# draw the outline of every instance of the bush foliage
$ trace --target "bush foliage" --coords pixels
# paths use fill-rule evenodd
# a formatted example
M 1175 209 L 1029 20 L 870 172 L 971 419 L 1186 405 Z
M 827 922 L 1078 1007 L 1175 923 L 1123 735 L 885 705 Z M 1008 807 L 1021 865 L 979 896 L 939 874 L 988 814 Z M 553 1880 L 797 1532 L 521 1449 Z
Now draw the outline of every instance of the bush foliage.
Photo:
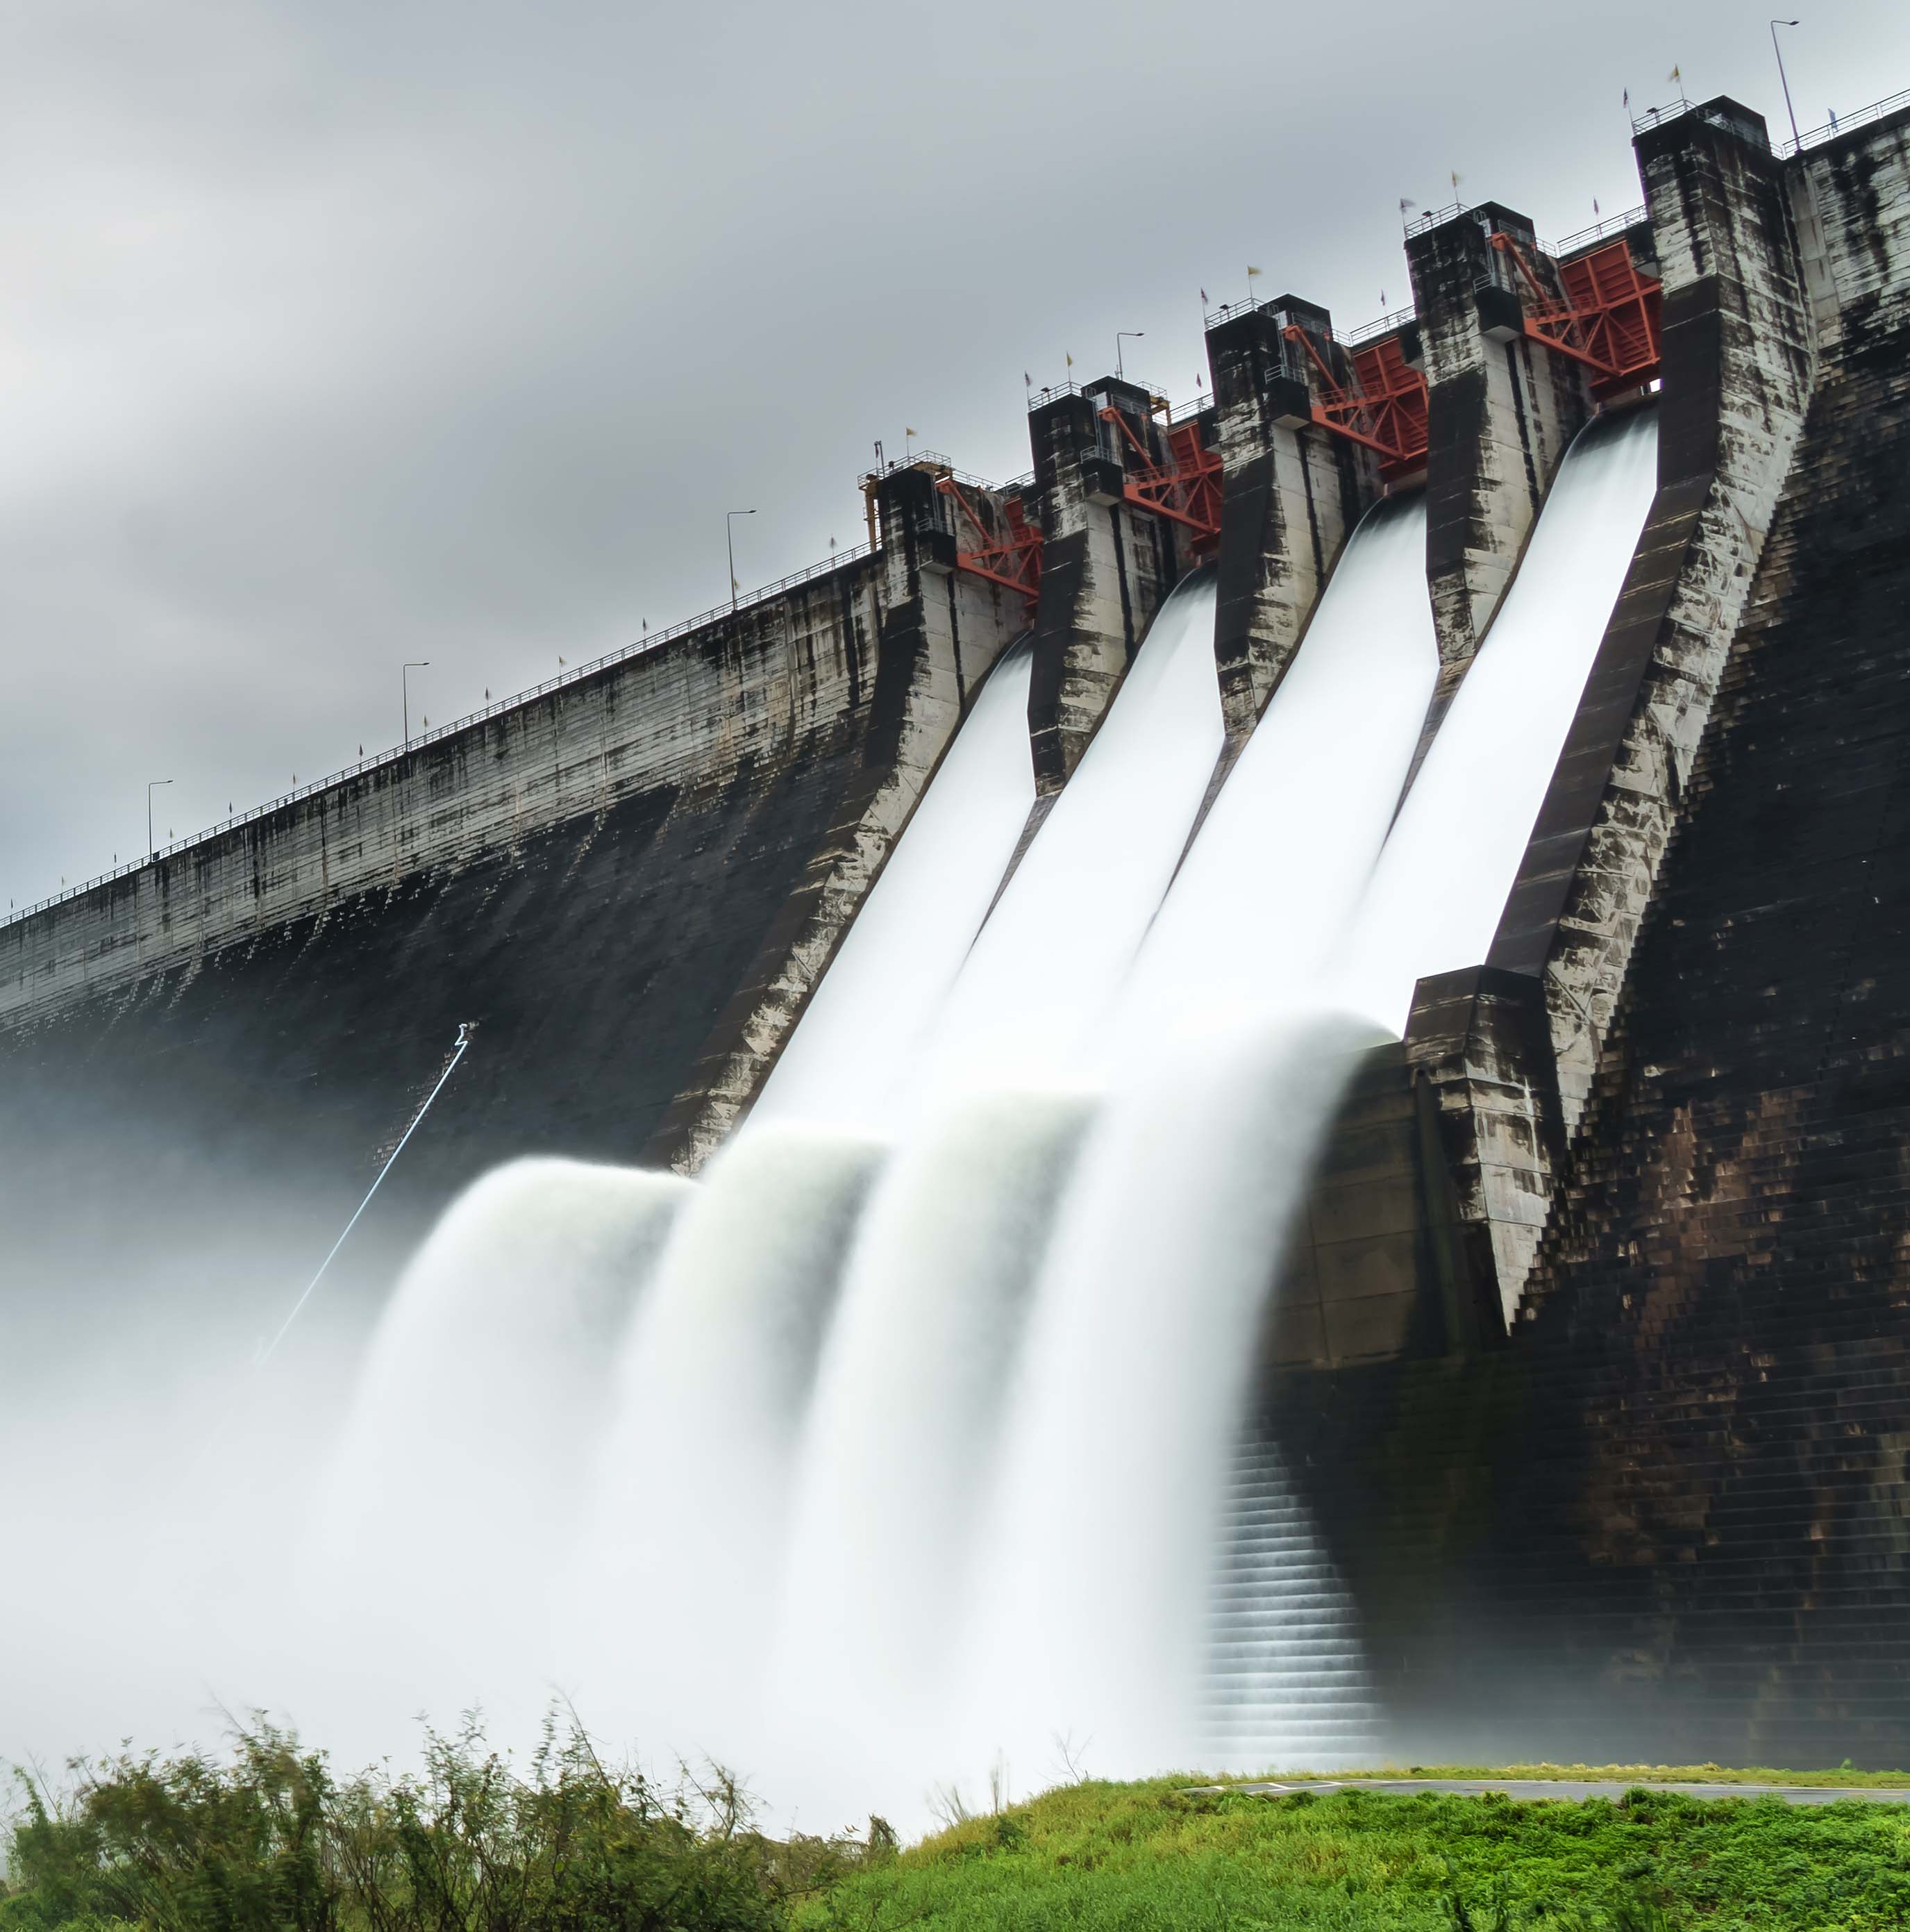
M 129 1926 L 172 1932 L 779 1932 L 796 1904 L 894 1844 L 881 1821 L 872 1821 L 869 1841 L 770 1839 L 752 1828 L 744 1797 L 725 1774 L 660 1790 L 637 1771 L 605 1766 L 581 1729 L 550 1727 L 527 1771 L 490 1748 L 472 1722 L 451 1736 L 427 1732 L 421 1771 L 334 1779 L 322 1754 L 301 1750 L 292 1736 L 263 1724 L 242 1732 L 227 1757 L 131 1756 L 73 1768 L 70 1790 L 57 1798 L 23 1778 L 0 1900 L 3 1932 L 99 1932 Z

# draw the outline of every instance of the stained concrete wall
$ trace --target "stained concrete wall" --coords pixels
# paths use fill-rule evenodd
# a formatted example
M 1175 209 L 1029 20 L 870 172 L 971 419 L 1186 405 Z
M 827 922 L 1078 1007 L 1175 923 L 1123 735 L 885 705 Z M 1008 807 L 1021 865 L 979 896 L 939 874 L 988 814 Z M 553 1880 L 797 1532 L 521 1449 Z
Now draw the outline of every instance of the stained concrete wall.
M 1222 468 L 1215 647 L 1225 724 L 1231 740 L 1249 733 L 1263 712 L 1297 650 L 1325 582 L 1359 516 L 1379 494 L 1374 458 L 1348 440 L 1311 425 L 1310 410 L 1319 379 L 1306 358 L 1283 340 L 1287 324 L 1312 328 L 1327 357 L 1336 358 L 1328 312 L 1292 296 L 1223 318 L 1207 332 L 1207 342 Z
M 1026 622 L 1020 598 L 935 568 L 913 474 L 883 482 L 880 554 L 455 734 L 398 760 L 0 932 L 0 1185 L 10 1348 L 34 1360 L 21 1324 L 81 1334 L 80 1353 L 226 1285 L 238 1334 L 258 1305 L 280 1313 L 344 1222 L 435 1079 L 460 1021 L 477 1022 L 477 1040 L 328 1280 L 325 1307 L 361 1322 L 451 1195 L 493 1164 L 524 1154 L 693 1166 L 752 1092 L 1000 646 Z
M 1474 1029 L 1456 1053 L 1450 1030 L 1417 1011 L 1408 1030 L 1409 1058 L 1436 1087 L 1465 1219 L 1486 1229 L 1498 1295 L 1510 1320 L 1542 1232 L 1558 1172 L 1552 1137 L 1513 1120 L 1489 1096 L 1519 1089 L 1553 1094 L 1564 1141 L 1578 1130 L 1600 1046 L 1622 989 L 1633 938 L 1678 815 L 1726 654 L 1794 449 L 1816 371 L 1816 342 L 1783 174 L 1758 117 L 1721 100 L 1641 132 L 1637 151 L 1665 286 L 1657 492 L 1485 964 L 1543 987 L 1549 1046 L 1530 1060 L 1518 1040 Z
M 1910 1754 L 1910 1088 L 1903 1074 L 1910 1035 L 1910 116 L 1855 130 L 1790 165 L 1786 190 L 1807 176 L 1822 236 L 1820 285 L 1837 299 L 1804 424 L 1687 776 L 1570 1147 L 1544 1129 L 1555 1205 L 1534 1256 L 1523 1317 L 1510 1333 L 1382 1360 L 1285 1355 L 1263 1374 L 1259 1427 L 1279 1448 L 1357 1601 L 1370 1661 L 1407 1755 L 1901 1766 Z M 1421 988 L 1447 1038 L 1483 1036 L 1504 1078 L 1485 1113 L 1543 1064 L 1555 1023 L 1544 978 L 1498 966 Z M 1396 1135 L 1368 1219 L 1375 1232 L 1399 1220 L 1403 1142 Z M 1437 1214 L 1426 1198 L 1424 1310 L 1438 1300 Z M 1711 166 L 1676 166 L 1693 208 L 1705 205 Z M 1742 398 L 1726 407 L 1721 445 L 1742 428 Z M 1482 1222 L 1459 1227 L 1477 1261 Z
M 1136 385 L 1108 378 L 1038 401 L 1028 418 L 1035 476 L 1033 496 L 1044 536 L 1041 584 L 1033 635 L 1030 719 L 1038 794 L 1050 799 L 1071 775 L 1106 711 L 1156 610 L 1190 561 L 1173 524 L 1123 501 L 1128 448 L 1117 429 L 1100 418 L 1102 407 L 1116 407 L 1153 454 L 1159 452 L 1147 392 Z
M 1561 293 L 1556 263 L 1540 248 L 1528 218 L 1489 202 L 1456 213 L 1408 238 L 1406 250 L 1428 383 L 1427 571 L 1441 667 L 1412 770 L 1416 772 L 1499 606 L 1565 450 L 1590 413 L 1589 392 L 1582 366 L 1522 334 L 1522 316 L 1534 299 L 1508 254 L 1492 245 L 1495 234 L 1510 240 L 1552 298 Z

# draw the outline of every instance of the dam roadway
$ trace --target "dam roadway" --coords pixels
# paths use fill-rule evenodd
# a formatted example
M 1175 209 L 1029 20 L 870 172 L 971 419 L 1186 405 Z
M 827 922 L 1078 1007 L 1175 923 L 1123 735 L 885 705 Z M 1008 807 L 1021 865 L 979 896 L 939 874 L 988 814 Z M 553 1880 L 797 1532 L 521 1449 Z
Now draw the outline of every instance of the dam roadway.
M 1621 1800 L 1634 1790 L 1667 1792 L 1702 1800 L 1773 1798 L 1792 1805 L 1825 1805 L 1850 1798 L 1898 1804 L 1910 1804 L 1910 1787 L 1825 1786 L 1788 1784 L 1590 1780 L 1408 1778 L 1266 1780 L 1186 1788 L 1187 1796 L 1220 1795 L 1231 1792 L 1252 1796 L 1279 1796 L 1352 1790 L 1403 1796 L 1435 1794 L 1474 1796 L 1498 1795 L 1523 1802 Z

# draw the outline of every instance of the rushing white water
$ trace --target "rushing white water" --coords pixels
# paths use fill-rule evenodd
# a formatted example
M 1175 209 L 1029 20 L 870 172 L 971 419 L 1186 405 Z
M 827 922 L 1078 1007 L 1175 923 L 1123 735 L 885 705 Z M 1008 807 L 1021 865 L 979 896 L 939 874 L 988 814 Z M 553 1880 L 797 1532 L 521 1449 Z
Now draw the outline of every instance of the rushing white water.
M 802 1458 L 776 1664 L 779 1701 L 811 1760 L 931 1767 L 949 1730 L 945 1660 L 955 1639 L 955 1614 L 971 1563 L 974 1512 L 991 1470 L 1000 1405 L 1057 1195 L 1090 1115 L 1077 1096 L 1016 1094 L 967 1098 L 915 1138 L 886 1174 L 865 1215 L 820 1373 Z
M 1228 1475 L 1249 1388 L 1253 1341 L 1286 1226 L 1303 1195 L 1315 1145 L 1366 1032 L 1331 1019 L 1250 1034 L 1235 1029 L 1118 1096 L 1099 1120 L 1063 1200 L 1021 1362 L 988 1547 L 975 1579 L 965 1700 L 976 1723 L 970 1755 L 995 1747 L 1022 1763 L 1044 1762 L 1054 1737 L 1093 1738 L 1096 1771 L 1117 1775 L 1189 1761 L 1196 1744 L 1209 1589 Z
M 474 1184 L 448 1210 L 406 1270 L 382 1320 L 318 1510 L 309 1574 L 330 1611 L 367 1626 L 406 1664 L 427 1651 L 433 1676 L 466 1698 L 497 1676 L 500 1653 L 517 1659 L 544 1652 L 543 1580 L 572 1546 L 590 1458 L 610 1417 L 614 1344 L 637 1294 L 691 1187 L 676 1176 L 535 1158 L 511 1163 Z
M 775 1066 L 750 1115 L 754 1124 L 800 1119 L 874 1132 L 890 1127 L 898 1088 L 995 896 L 1035 798 L 1027 718 L 1032 652 L 1025 642 L 1011 646 L 991 671 Z
M 1321 999 L 1321 976 L 1354 909 L 1383 844 L 1437 674 L 1438 650 L 1425 584 L 1426 510 L 1422 496 L 1376 506 L 1354 532 L 1297 654 L 1188 852 L 1124 992 L 1116 1024 L 1105 1032 L 1112 1072 L 1134 1059 L 1172 1051 L 1229 1024 L 1256 1024 Z
M 1566 455 L 1515 580 L 1459 690 L 1388 838 L 1348 946 L 1344 998 L 1399 1035 L 1419 977 L 1483 962 L 1655 493 L 1657 438 L 1656 412 L 1648 408 L 1588 426 Z
M 984 926 L 939 1016 L 913 1095 L 918 1106 L 933 1108 L 949 1094 L 1014 1086 L 1077 1085 L 1086 1074 L 1095 1039 L 1173 875 L 1215 766 L 1224 737 L 1213 649 L 1215 592 L 1210 570 L 1187 579 L 1163 604 L 1090 746 Z
M 718 1156 L 673 1231 L 649 1295 L 632 1324 L 616 1372 L 616 1419 L 605 1441 L 584 1559 L 571 1590 L 579 1613 L 571 1622 L 574 1678 L 604 1712 L 628 1717 L 645 1736 L 685 1750 L 728 1750 L 748 1740 L 738 1729 L 762 1697 L 761 1666 L 783 1550 L 791 1460 L 838 1283 L 839 1264 L 882 1155 L 877 1144 L 821 1129 L 752 1127 Z

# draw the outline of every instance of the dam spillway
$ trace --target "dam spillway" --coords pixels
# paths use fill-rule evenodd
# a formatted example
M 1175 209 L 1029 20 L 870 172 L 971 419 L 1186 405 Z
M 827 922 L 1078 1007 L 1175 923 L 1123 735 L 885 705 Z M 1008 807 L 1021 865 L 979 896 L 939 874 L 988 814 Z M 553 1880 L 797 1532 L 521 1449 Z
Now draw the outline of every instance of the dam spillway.
M 196 1357 L 178 1406 L 137 1408 L 145 1441 L 192 1440 L 210 1402 L 253 1445 L 243 1495 L 285 1498 L 240 1589 L 215 1564 L 230 1497 L 151 1544 L 180 1474 L 81 1440 L 38 1508 L 85 1514 L 114 1495 L 166 1655 L 152 1712 L 214 1642 L 242 1702 L 337 1701 L 370 1736 L 420 1699 L 533 1695 L 494 1678 L 508 1656 L 633 1736 L 722 1753 L 822 1802 L 961 1776 L 1003 1750 L 1033 1780 L 1055 1734 L 1096 1736 L 1096 1771 L 1405 1754 L 1901 1758 L 1901 1575 L 1887 1547 L 1901 1414 L 1900 1101 L 1883 1075 L 1900 1031 L 1904 126 L 1888 114 L 1787 156 L 1728 100 L 1640 126 L 1641 215 L 1555 250 L 1499 204 L 1444 212 L 1407 238 L 1417 314 L 1361 340 L 1294 296 L 1212 318 L 1213 400 L 1187 417 L 1119 378 L 1033 399 L 1031 483 L 992 493 L 928 457 L 871 476 L 872 550 L 3 929 L 10 1430 L 82 1416 L 114 1341 Z M 286 1303 L 259 1257 L 322 1252 L 437 1068 L 455 1016 L 479 1023 L 474 1047 L 281 1376 L 232 1404 L 249 1340 Z M 1649 373 L 1585 362 L 1573 266 L 1616 242 L 1668 326 Z M 286 1656 L 337 1651 L 348 1628 L 394 1678 L 357 1690 Z M 283 1610 L 283 1577 L 315 1579 L 337 1625 L 328 1643 Z M 501 1586 L 448 1605 L 458 1552 L 483 1546 Z M 142 1672 L 106 1610 L 97 1640 Z

